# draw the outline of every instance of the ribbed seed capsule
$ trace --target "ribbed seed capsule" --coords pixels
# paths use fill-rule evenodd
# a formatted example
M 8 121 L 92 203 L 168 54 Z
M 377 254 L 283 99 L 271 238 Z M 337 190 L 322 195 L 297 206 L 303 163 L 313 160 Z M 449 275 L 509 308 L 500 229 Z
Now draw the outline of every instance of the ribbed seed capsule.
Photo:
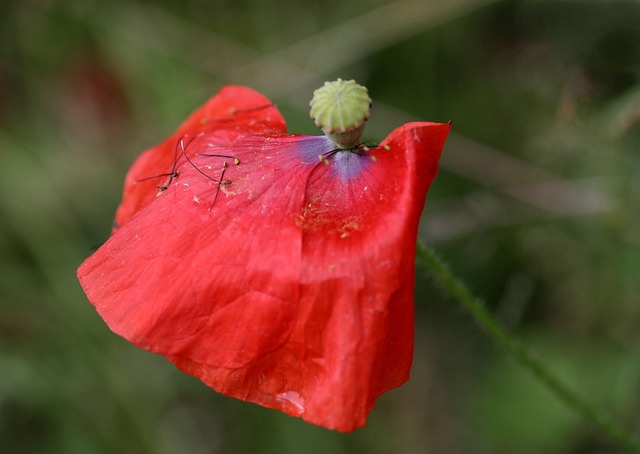
M 314 95 L 310 103 L 310 115 L 315 123 L 339 148 L 348 149 L 356 147 L 363 132 L 365 123 L 369 117 L 371 102 L 366 87 L 359 85 L 353 80 L 345 81 L 340 78 L 333 82 L 325 82 L 324 86 L 314 91 Z

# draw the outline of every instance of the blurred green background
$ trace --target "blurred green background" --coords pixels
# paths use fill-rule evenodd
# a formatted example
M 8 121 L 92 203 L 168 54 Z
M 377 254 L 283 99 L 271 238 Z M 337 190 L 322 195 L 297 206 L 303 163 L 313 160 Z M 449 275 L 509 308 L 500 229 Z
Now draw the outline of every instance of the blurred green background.
M 306 113 L 311 92 L 325 80 L 351 77 L 368 86 L 375 104 L 367 135 L 376 141 L 407 120 L 453 121 L 454 132 L 446 146 L 440 174 L 431 190 L 420 233 L 487 304 L 495 315 L 571 386 L 633 431 L 640 426 L 640 1 L 373 0 L 297 2 L 293 0 L 192 1 L 7 0 L 0 5 L 0 453 L 573 453 L 622 452 L 612 442 L 566 407 L 495 346 L 419 266 L 416 294 L 416 356 L 410 383 L 381 397 L 366 427 L 348 436 L 319 428 L 271 410 L 220 396 L 156 355 L 138 349 L 110 332 L 85 298 L 75 278 L 75 269 L 108 235 L 127 167 L 142 150 L 163 140 L 193 110 L 226 83 L 248 84 L 275 101 L 287 119 L 290 131 L 317 134 Z

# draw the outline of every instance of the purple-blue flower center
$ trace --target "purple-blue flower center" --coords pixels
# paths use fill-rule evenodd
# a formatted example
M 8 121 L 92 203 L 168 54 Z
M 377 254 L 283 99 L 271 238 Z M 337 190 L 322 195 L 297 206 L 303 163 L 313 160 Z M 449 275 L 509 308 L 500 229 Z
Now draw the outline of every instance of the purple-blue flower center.
M 373 162 L 366 147 L 358 147 L 351 149 L 339 149 L 327 136 L 301 136 L 296 148 L 306 165 L 312 165 L 323 164 L 331 166 L 334 173 L 344 180 L 350 180 L 358 177 L 365 167 Z

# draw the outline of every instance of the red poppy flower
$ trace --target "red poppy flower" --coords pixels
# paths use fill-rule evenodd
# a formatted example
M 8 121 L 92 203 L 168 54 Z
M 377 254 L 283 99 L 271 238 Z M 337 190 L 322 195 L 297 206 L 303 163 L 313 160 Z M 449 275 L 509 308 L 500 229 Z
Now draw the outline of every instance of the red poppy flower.
M 414 254 L 418 223 L 428 189 L 437 172 L 439 157 L 450 125 L 433 123 L 409 123 L 393 131 L 378 147 L 336 151 L 331 141 L 323 136 L 288 135 L 283 117 L 265 97 L 245 87 L 227 86 L 187 119 L 169 139 L 142 154 L 128 173 L 114 231 L 106 243 L 80 266 L 77 274 L 87 296 L 111 329 L 137 346 L 158 353 L 220 393 L 279 410 L 328 428 L 349 432 L 363 425 L 378 396 L 408 380 L 413 350 Z

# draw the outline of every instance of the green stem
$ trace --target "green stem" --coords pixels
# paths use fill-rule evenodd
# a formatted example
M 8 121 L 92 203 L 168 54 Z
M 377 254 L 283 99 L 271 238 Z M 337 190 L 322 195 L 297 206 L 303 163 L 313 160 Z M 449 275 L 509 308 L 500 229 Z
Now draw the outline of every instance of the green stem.
M 634 435 L 630 433 L 579 395 L 560 379 L 552 373 L 536 354 L 525 346 L 502 326 L 487 309 L 480 299 L 474 296 L 463 282 L 454 275 L 446 264 L 432 249 L 418 242 L 417 249 L 417 256 L 431 272 L 439 282 L 468 312 L 476 323 L 498 344 L 504 348 L 525 368 L 568 406 L 596 425 L 612 439 L 634 452 L 640 452 L 640 442 Z

